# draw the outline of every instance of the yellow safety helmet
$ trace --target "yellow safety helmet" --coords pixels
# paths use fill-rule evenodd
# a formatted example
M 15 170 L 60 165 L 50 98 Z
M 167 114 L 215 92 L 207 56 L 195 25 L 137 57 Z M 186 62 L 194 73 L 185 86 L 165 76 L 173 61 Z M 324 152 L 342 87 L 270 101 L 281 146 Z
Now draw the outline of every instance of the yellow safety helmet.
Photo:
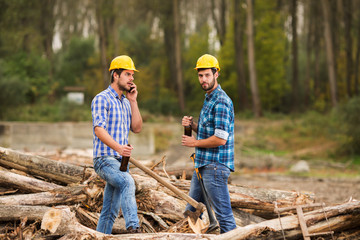
M 116 69 L 121 69 L 132 70 L 138 72 L 139 72 L 135 67 L 134 63 L 130 57 L 125 55 L 122 55 L 117 57 L 112 60 L 110 66 L 109 71 Z
M 197 61 L 196 67 L 194 69 L 209 68 L 216 68 L 218 72 L 219 71 L 220 71 L 219 63 L 217 59 L 213 56 L 208 54 L 204 54 L 204 55 L 200 57 Z

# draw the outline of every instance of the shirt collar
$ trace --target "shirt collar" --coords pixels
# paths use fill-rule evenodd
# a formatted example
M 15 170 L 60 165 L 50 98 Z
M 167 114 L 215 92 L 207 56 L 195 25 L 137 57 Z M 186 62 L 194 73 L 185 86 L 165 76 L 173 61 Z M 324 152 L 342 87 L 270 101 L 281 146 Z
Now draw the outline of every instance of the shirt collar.
M 219 83 L 217 87 L 217 88 L 213 90 L 210 94 L 206 93 L 205 96 L 206 101 L 209 101 L 213 96 L 217 95 L 218 92 L 222 89 Z
M 111 87 L 113 86 L 109 85 L 108 89 L 111 95 L 114 95 L 112 96 L 121 100 L 125 97 L 123 93 L 120 97 L 119 94 Z

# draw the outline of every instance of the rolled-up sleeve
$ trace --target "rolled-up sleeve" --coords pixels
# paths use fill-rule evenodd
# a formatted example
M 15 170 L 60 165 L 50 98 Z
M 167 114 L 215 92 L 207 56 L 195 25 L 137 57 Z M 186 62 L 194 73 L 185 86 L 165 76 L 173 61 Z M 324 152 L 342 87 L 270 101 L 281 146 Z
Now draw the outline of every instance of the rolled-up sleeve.
M 98 95 L 93 100 L 91 106 L 92 117 L 93 123 L 93 129 L 97 126 L 99 126 L 105 129 L 106 129 L 107 126 L 106 125 L 108 114 L 108 107 L 109 109 L 108 103 L 106 100 L 104 96 Z
M 231 109 L 229 105 L 224 102 L 220 102 L 216 105 L 215 110 L 215 131 L 214 135 L 222 139 L 227 140 L 229 136 L 230 130 L 230 125 L 232 121 L 232 107 Z

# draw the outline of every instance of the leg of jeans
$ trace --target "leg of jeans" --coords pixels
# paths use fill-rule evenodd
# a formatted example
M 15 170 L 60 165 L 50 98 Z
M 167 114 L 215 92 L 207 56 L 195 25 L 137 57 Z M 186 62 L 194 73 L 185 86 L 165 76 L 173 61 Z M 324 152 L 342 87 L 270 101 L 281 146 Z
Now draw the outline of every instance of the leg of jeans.
M 104 192 L 103 209 L 99 221 L 97 229 L 99 229 L 98 231 L 110 234 L 115 220 L 118 215 L 120 207 L 121 206 L 126 224 L 126 228 L 130 227 L 130 226 L 134 228 L 139 227 L 139 222 L 137 214 L 137 208 L 135 196 L 135 184 L 133 179 L 128 172 L 119 171 L 120 163 L 115 157 L 108 156 L 94 159 L 94 168 L 98 175 L 107 182 Z
M 203 198 L 202 194 L 201 187 L 197 178 L 196 172 L 194 171 L 191 181 L 190 189 L 189 192 L 189 196 L 191 197 L 198 202 L 203 202 Z M 192 206 L 188 203 L 186 206 L 185 211 L 188 210 L 195 212 L 196 210 L 196 208 Z
M 199 169 L 200 173 L 201 173 L 206 191 L 210 199 L 210 201 L 220 226 L 220 233 L 224 233 L 232 230 L 236 228 L 236 225 L 231 206 L 229 191 L 227 186 L 228 178 L 230 174 L 230 170 L 225 166 L 221 164 L 210 164 Z
M 127 172 L 123 175 L 126 179 L 125 184 L 122 186 L 121 191 L 121 207 L 123 215 L 125 220 L 126 226 L 126 228 L 132 227 L 134 229 L 138 227 L 139 227 L 139 221 L 137 213 L 137 205 L 135 195 L 135 183 L 133 179 L 130 174 Z
M 120 207 L 120 201 L 116 201 L 119 197 L 119 191 L 116 191 L 116 188 L 107 183 L 104 190 L 103 205 L 102 211 L 101 212 L 96 230 L 100 232 L 102 232 L 106 234 L 111 234 L 112 230 L 113 224 L 118 214 Z

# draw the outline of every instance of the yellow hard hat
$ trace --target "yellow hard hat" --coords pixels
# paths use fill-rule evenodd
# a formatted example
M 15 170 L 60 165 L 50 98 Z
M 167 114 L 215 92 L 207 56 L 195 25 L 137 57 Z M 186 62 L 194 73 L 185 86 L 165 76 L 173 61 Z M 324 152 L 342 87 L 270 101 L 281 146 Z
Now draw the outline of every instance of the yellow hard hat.
M 220 71 L 219 63 L 217 59 L 213 56 L 208 54 L 204 54 L 204 55 L 200 57 L 197 61 L 196 67 L 193 69 L 210 68 L 216 68 L 218 72 L 219 71 Z
M 130 57 L 125 55 L 122 55 L 117 57 L 112 60 L 110 66 L 109 71 L 116 69 L 121 69 L 132 70 L 138 72 L 140 71 L 136 70 L 134 63 Z

